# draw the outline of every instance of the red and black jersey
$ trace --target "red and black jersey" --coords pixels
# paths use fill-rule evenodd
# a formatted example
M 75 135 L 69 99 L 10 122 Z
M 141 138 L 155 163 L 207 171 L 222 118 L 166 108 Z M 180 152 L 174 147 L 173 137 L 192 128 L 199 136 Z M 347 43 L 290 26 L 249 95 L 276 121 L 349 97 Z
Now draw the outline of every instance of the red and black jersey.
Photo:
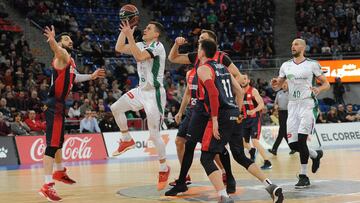
M 254 88 L 250 86 L 249 86 L 248 90 L 245 93 L 244 98 L 244 102 L 242 108 L 243 114 L 245 119 L 246 118 L 257 118 L 261 115 L 259 114 L 261 113 L 257 112 L 251 116 L 247 115 L 247 111 L 255 109 L 258 105 L 258 104 L 255 99 L 254 94 L 253 96 L 252 92 Z
M 213 60 L 208 60 L 204 65 L 208 66 L 212 73 L 214 82 L 217 89 L 219 93 L 219 109 L 236 109 L 237 107 L 236 103 L 235 102 L 235 96 L 232 91 L 232 86 L 231 75 L 227 68 L 223 64 L 217 63 L 217 62 Z M 204 90 L 204 101 L 205 107 L 209 113 L 210 102 L 208 94 L 204 86 L 203 81 L 200 81 L 201 86 Z
M 73 85 L 76 76 L 75 74 L 75 70 L 76 66 L 73 59 L 71 57 L 65 68 L 61 69 L 56 69 L 54 64 L 54 60 L 52 63 L 53 68 L 52 77 L 51 87 L 50 87 L 48 96 L 54 98 L 58 101 L 62 102 L 66 99 Z
M 191 97 L 190 102 L 190 106 L 191 108 L 195 106 L 197 102 L 197 98 L 198 82 L 198 78 L 194 76 L 196 76 L 196 69 L 194 68 L 192 68 L 189 72 L 187 80 L 187 85 L 190 91 L 190 95 Z
M 226 67 L 228 67 L 232 62 L 230 58 L 226 55 L 226 53 L 219 51 L 217 51 L 212 59 L 213 60 L 220 64 L 222 64 Z M 199 82 L 196 72 L 196 71 L 200 64 L 200 61 L 197 56 L 197 53 L 193 52 L 194 53 L 189 53 L 188 56 L 191 63 L 194 64 L 195 73 L 194 77 L 193 82 Z M 198 86 L 198 88 L 196 92 L 196 98 L 199 100 L 204 100 L 204 89 L 202 86 L 201 89 L 199 84 L 197 84 Z

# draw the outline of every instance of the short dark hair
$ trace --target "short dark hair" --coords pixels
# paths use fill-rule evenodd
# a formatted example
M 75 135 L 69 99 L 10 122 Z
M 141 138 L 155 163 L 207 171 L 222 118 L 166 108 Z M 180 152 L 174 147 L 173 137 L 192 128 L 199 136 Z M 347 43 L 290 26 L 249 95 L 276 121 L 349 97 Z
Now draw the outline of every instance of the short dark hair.
M 149 24 L 153 24 L 155 26 L 156 30 L 159 34 L 159 37 L 163 34 L 165 30 L 163 25 L 160 23 L 156 21 L 150 21 Z
M 200 41 L 200 48 L 205 52 L 205 56 L 208 58 L 213 58 L 217 50 L 217 46 L 215 42 L 213 40 L 207 39 L 205 39 Z
M 63 32 L 61 33 L 55 37 L 55 39 L 58 43 L 59 42 L 61 41 L 63 36 L 67 36 L 71 37 L 71 34 L 67 32 Z
M 217 35 L 215 34 L 216 33 L 210 30 L 204 29 L 201 31 L 201 34 L 206 33 L 208 34 L 210 38 L 212 38 L 215 42 L 216 44 L 217 42 Z

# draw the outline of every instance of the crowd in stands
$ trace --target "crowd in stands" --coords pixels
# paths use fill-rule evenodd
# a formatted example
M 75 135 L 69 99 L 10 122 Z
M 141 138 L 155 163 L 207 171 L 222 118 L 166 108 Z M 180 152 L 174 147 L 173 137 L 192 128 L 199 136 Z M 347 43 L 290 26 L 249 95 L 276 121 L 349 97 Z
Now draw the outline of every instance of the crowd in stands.
M 200 31 L 203 29 L 211 30 L 217 33 L 220 49 L 227 52 L 233 59 L 237 58 L 250 59 L 252 58 L 265 59 L 273 57 L 275 53 L 273 31 L 275 6 L 273 0 L 258 0 L 254 1 L 244 0 L 224 0 L 218 1 L 210 0 L 192 1 L 188 0 L 182 1 L 170 0 L 164 1 L 160 0 L 156 0 L 149 4 L 144 4 L 144 6 L 148 6 L 156 19 L 164 24 L 169 36 L 173 40 L 180 35 L 187 38 L 188 44 L 182 51 L 191 51 L 195 49 Z
M 307 47 L 307 51 L 312 54 L 317 54 L 338 56 L 344 53 L 353 52 L 360 52 L 360 1 L 350 0 L 296 0 L 296 21 L 298 32 L 298 36 L 306 39 L 308 45 Z

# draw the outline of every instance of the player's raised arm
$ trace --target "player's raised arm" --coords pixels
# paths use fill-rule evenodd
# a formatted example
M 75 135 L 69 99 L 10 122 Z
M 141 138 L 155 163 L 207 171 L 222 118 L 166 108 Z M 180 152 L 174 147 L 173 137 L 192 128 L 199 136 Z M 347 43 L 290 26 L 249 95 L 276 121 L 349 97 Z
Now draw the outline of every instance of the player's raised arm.
M 180 54 L 179 51 L 179 47 L 184 44 L 186 43 L 186 39 L 182 37 L 177 37 L 173 46 L 170 51 L 168 58 L 170 62 L 178 64 L 191 64 L 190 60 L 189 59 L 188 54 Z
M 49 44 L 52 51 L 53 51 L 56 59 L 63 61 L 61 62 L 67 63 L 67 62 L 70 58 L 70 56 L 65 49 L 61 47 L 58 43 L 55 38 L 55 30 L 53 25 L 52 24 L 50 29 L 47 25 L 44 31 L 44 35 L 48 38 L 47 41 Z
M 121 53 L 130 55 L 131 54 L 130 47 L 128 44 L 125 44 L 126 38 L 125 34 L 124 34 L 122 29 L 123 27 L 123 26 L 121 23 L 119 30 L 121 30 L 116 43 L 115 47 L 115 51 Z

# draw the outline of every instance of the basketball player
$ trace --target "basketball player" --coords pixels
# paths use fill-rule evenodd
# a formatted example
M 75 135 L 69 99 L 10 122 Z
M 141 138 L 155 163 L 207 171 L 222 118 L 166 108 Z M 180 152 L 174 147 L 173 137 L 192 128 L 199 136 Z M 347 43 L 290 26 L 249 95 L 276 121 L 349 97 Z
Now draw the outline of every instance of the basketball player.
M 322 149 L 315 151 L 307 147 L 307 139 L 309 135 L 311 135 L 316 121 L 318 105 L 316 97 L 320 92 L 328 90 L 330 87 L 329 83 L 324 75 L 318 62 L 304 57 L 306 42 L 302 39 L 295 39 L 292 43 L 291 52 L 292 50 L 293 59 L 283 63 L 280 69 L 279 76 L 271 80 L 271 85 L 275 90 L 280 88 L 286 79 L 288 80 L 289 94 L 288 114 L 287 125 L 287 134 L 290 148 L 295 151 L 299 152 L 301 166 L 299 180 L 295 187 L 296 188 L 302 188 L 310 186 L 310 181 L 307 175 L 307 165 L 309 157 L 310 156 L 313 162 L 312 167 L 312 172 L 315 173 L 318 169 L 320 164 L 320 160 L 323 155 Z M 319 86 L 315 86 L 314 80 L 316 79 L 322 84 Z
M 160 23 L 153 21 L 148 24 L 143 33 L 143 42 L 135 43 L 133 35 L 135 28 L 130 28 L 128 21 L 123 21 L 120 27 L 121 31 L 116 44 L 115 50 L 121 53 L 133 55 L 137 63 L 137 69 L 140 81 L 138 87 L 131 90 L 125 94 L 117 101 L 111 105 L 111 109 L 117 124 L 122 132 L 118 149 L 112 155 L 117 156 L 135 147 L 135 142 L 129 133 L 125 112 L 130 111 L 137 111 L 144 109 L 146 113 L 150 137 L 154 144 L 159 155 L 160 168 L 159 173 L 159 177 L 157 189 L 162 190 L 166 185 L 170 172 L 170 168 L 166 163 L 166 158 L 165 145 L 160 135 L 160 128 L 165 106 L 166 98 L 166 94 L 163 85 L 163 79 L 165 67 L 166 53 L 163 44 L 158 40 L 164 29 Z M 128 44 L 125 44 L 125 39 L 128 39 Z
M 82 82 L 95 79 L 99 77 L 103 78 L 105 76 L 105 72 L 102 68 L 97 70 L 92 74 L 76 74 L 76 66 L 73 59 L 70 57 L 70 52 L 74 46 L 69 34 L 65 33 L 60 34 L 55 41 L 55 30 L 53 26 L 50 27 L 52 28 L 46 27 L 44 35 L 48 38 L 47 40 L 55 56 L 52 63 L 53 68 L 52 78 L 52 82 L 46 103 L 47 109 L 45 113 L 46 117 L 46 145 L 45 154 L 43 159 L 45 175 L 45 183 L 40 190 L 39 193 L 50 201 L 61 201 L 61 199 L 54 188 L 54 180 L 60 181 L 66 184 L 72 184 L 77 183 L 69 177 L 66 172 L 66 168 L 62 164 L 62 147 L 64 140 L 65 101 L 71 89 L 74 82 Z M 55 171 L 53 174 L 53 166 L 55 166 Z
M 179 37 L 175 39 L 175 43 L 170 52 L 169 56 L 169 60 L 174 63 L 187 64 L 194 64 L 194 69 L 198 69 L 197 68 L 199 64 L 199 60 L 197 56 L 197 52 L 190 53 L 186 54 L 179 54 L 178 50 L 180 46 L 186 43 L 185 38 Z M 185 150 L 179 150 L 179 154 L 184 154 L 179 177 L 178 182 L 185 183 L 187 174 L 191 166 L 196 145 L 196 142 L 202 141 L 198 139 L 190 139 L 190 142 L 186 141 Z M 236 188 L 236 182 L 233 176 L 231 171 L 230 158 L 226 149 L 221 155 L 220 153 L 221 162 L 217 159 L 217 164 L 221 167 L 222 164 L 226 173 L 224 180 L 227 184 L 227 189 L 229 193 L 235 192 Z M 220 63 L 224 64 L 229 70 L 234 77 L 241 81 L 243 77 L 242 76 L 236 66 L 232 62 L 230 58 L 221 52 L 217 52 L 213 58 Z M 188 130 L 183 133 L 180 131 L 177 137 L 178 143 L 176 148 L 183 148 L 186 139 L 189 140 L 189 134 L 198 134 L 202 135 L 204 131 L 205 127 L 201 128 L 197 123 L 192 124 L 195 126 L 192 129 L 194 132 L 189 133 L 189 127 L 191 123 L 189 120 L 189 124 L 184 128 Z M 216 34 L 212 31 L 208 30 L 202 30 L 201 34 L 199 37 L 199 41 L 205 39 L 210 39 L 217 42 Z M 191 99 L 192 101 L 196 101 L 201 93 L 198 93 L 199 90 L 194 90 Z M 196 75 L 192 81 L 193 87 L 197 88 L 198 84 L 198 80 Z M 193 110 L 188 110 L 194 112 L 195 110 L 199 110 L 198 114 L 203 114 L 202 109 L 200 108 L 191 108 Z M 186 115 L 190 115 L 192 113 L 186 113 Z M 182 117 L 182 114 L 177 116 Z M 195 99 L 194 95 L 197 95 Z M 207 119 L 205 116 L 203 119 Z M 183 129 L 182 125 L 180 129 Z M 188 138 L 182 138 L 186 136 Z
M 259 169 L 251 160 L 247 159 L 244 153 L 243 147 L 240 147 L 242 143 L 242 139 L 236 139 L 242 136 L 235 136 L 236 122 L 239 115 L 239 111 L 242 107 L 235 104 L 235 97 L 238 103 L 242 103 L 243 96 L 241 88 L 224 65 L 218 63 L 211 59 L 216 52 L 216 44 L 210 40 L 201 40 L 198 50 L 198 54 L 200 61 L 200 65 L 197 70 L 197 74 L 199 78 L 199 85 L 205 89 L 204 99 L 199 101 L 211 117 L 207 122 L 206 129 L 202 139 L 202 151 L 200 160 L 210 180 L 217 191 L 220 198 L 220 202 L 234 202 L 228 195 L 223 184 L 221 177 L 221 173 L 217 168 L 214 162 L 215 153 L 221 153 L 228 141 L 235 160 L 247 169 L 251 167 L 252 171 L 259 176 L 264 176 Z M 283 198 L 282 189 L 272 184 L 269 179 L 263 178 L 268 190 L 275 202 L 282 202 Z
M 242 132 L 244 139 L 244 145 L 249 151 L 252 160 L 255 161 L 255 153 L 257 149 L 264 160 L 264 164 L 260 169 L 271 169 L 272 165 L 267 156 L 265 149 L 261 145 L 259 141 L 261 130 L 261 114 L 260 116 L 261 111 L 264 107 L 264 102 L 257 89 L 249 85 L 250 81 L 249 77 L 245 73 L 245 79 L 241 86 L 245 90 L 244 100 L 244 104 L 242 108 L 243 116 L 242 127 Z M 251 148 L 250 141 L 250 137 L 253 144 L 255 148 Z

